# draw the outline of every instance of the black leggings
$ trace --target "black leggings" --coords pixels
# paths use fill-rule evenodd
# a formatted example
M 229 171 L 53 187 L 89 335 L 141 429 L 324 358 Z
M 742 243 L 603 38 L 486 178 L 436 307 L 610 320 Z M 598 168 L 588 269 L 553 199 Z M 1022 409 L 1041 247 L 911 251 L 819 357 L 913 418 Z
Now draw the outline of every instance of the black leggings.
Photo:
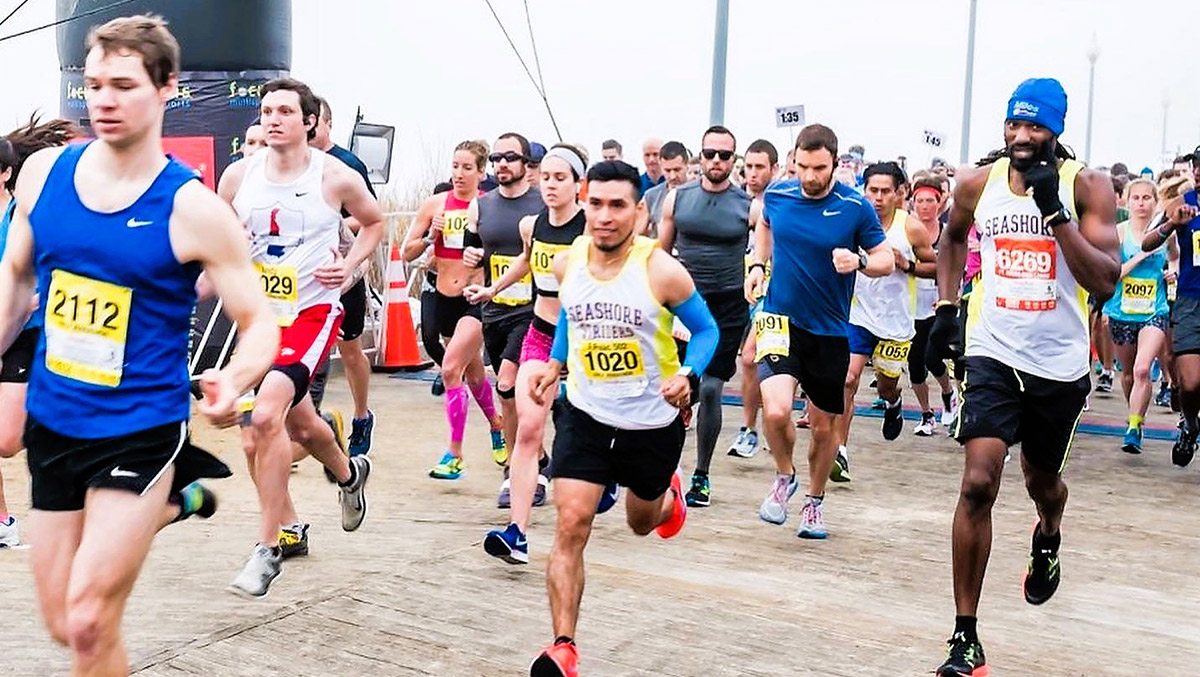
M 445 357 L 445 349 L 442 343 L 439 333 L 437 317 L 437 293 L 431 290 L 421 292 L 421 334 L 422 342 L 430 358 L 440 367 Z
M 929 336 L 936 317 L 931 317 L 915 321 L 916 334 L 913 338 L 908 358 L 909 371 L 911 383 L 916 384 L 924 383 L 931 373 L 935 378 L 940 378 L 945 375 L 946 371 L 945 363 L 935 355 L 929 344 Z

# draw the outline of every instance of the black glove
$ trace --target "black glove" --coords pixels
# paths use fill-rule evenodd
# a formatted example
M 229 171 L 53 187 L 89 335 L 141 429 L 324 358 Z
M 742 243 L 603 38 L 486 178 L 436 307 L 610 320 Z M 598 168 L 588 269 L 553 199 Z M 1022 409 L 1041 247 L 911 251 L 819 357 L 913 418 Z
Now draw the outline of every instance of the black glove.
M 935 320 L 929 335 L 929 343 L 935 354 L 940 359 L 958 359 L 962 353 L 962 347 L 960 343 L 961 333 L 957 307 L 951 304 L 945 304 L 936 309 Z
M 1055 162 L 1042 162 L 1023 173 L 1024 182 L 1027 188 L 1032 189 L 1034 200 L 1042 216 L 1050 216 L 1060 212 L 1063 208 L 1059 195 L 1059 173 Z

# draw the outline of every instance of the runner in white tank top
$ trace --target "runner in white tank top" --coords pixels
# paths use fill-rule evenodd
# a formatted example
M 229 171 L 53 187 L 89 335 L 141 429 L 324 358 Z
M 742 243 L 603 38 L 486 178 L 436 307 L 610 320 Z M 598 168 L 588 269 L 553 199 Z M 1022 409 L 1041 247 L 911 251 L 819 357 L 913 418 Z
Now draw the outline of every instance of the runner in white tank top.
M 1115 198 L 1110 176 L 1083 168 L 1059 142 L 1067 111 L 1067 95 L 1054 79 L 1029 79 L 1019 84 L 1008 104 L 1004 126 L 1005 148 L 975 167 L 959 171 L 953 206 L 939 252 L 939 297 L 930 342 L 940 357 L 957 358 L 961 347 L 957 302 L 967 251 L 967 235 L 974 223 L 980 235 L 982 270 L 970 296 L 966 330 L 962 403 L 953 433 L 965 447 L 966 459 L 953 528 L 953 570 L 956 619 L 946 661 L 936 672 L 941 677 L 986 673 L 988 669 L 976 628 L 976 615 L 991 544 L 992 514 L 1008 447 L 1021 442 L 1021 467 L 1040 522 L 1034 527 L 1028 567 L 1022 586 L 1026 602 L 1039 606 L 1053 596 L 1061 581 L 1060 528 L 1068 491 L 1061 477 L 1089 390 L 1088 361 L 1087 294 L 1102 302 L 1113 294 L 1120 272 L 1120 246 L 1115 227 Z
M 567 400 L 557 420 L 553 454 L 554 493 L 559 517 L 547 575 L 555 643 L 537 656 L 530 674 L 577 674 L 578 653 L 573 641 L 583 585 L 583 554 L 597 507 L 610 482 L 626 486 L 626 518 L 633 532 L 643 536 L 655 529 L 661 538 L 671 538 L 681 530 L 687 517 L 678 465 L 685 437 L 680 409 L 688 405 L 692 389 L 716 350 L 719 334 L 717 325 L 683 265 L 661 250 L 656 241 L 634 235 L 641 182 L 638 170 L 622 161 L 599 162 L 588 171 L 587 228 L 591 234 L 577 237 L 568 252 L 559 253 L 554 263 L 561 307 L 549 361 L 530 383 L 530 396 L 540 404 L 553 397 L 564 362 L 570 369 Z M 677 314 L 692 334 L 684 366 L 680 367 L 670 331 Z
M 848 445 L 850 429 L 854 414 L 854 400 L 868 358 L 872 360 L 878 395 L 886 405 L 882 427 L 883 438 L 890 441 L 897 438 L 903 429 L 902 402 L 899 379 L 907 362 L 915 331 L 917 264 L 926 263 L 926 275 L 933 271 L 927 266 L 936 260 L 925 225 L 902 209 L 905 194 L 900 190 L 907 182 L 907 176 L 894 161 L 872 164 L 864 173 L 864 191 L 885 229 L 885 244 L 891 246 L 895 260 L 894 272 L 881 277 L 870 277 L 858 271 L 850 310 L 848 331 L 850 360 L 844 393 L 845 402 L 844 413 L 837 417 L 838 451 L 830 476 L 834 482 L 850 481 Z
M 319 102 L 307 86 L 288 77 L 265 83 L 260 111 L 268 148 L 230 166 L 221 177 L 218 193 L 235 208 L 248 231 L 253 260 L 281 328 L 280 347 L 273 366 L 260 384 L 243 432 L 243 443 L 259 493 L 261 516 L 258 543 L 231 588 L 236 593 L 252 597 L 265 596 L 285 557 L 307 554 L 307 524 L 300 522 L 287 489 L 293 453 L 288 431 L 295 432 L 305 451 L 322 463 L 339 486 L 343 530 L 355 531 L 366 516 L 365 483 L 371 467 L 366 455 L 348 459 L 342 449 L 344 445 L 317 412 L 308 393 L 309 381 L 336 339 L 341 316 L 340 295 L 355 269 L 376 250 L 383 236 L 382 213 L 360 176 L 341 162 L 326 161 L 325 153 L 308 147 L 319 113 Z M 342 208 L 362 225 L 345 258 L 338 251 Z
M 939 421 L 932 407 L 927 377 L 932 374 L 940 386 L 942 407 L 940 424 L 948 427 L 953 422 L 956 406 L 956 393 L 951 383 L 946 363 L 929 350 L 929 335 L 934 322 L 934 305 L 938 298 L 936 275 L 936 261 L 920 264 L 916 272 L 917 292 L 916 312 L 914 325 L 916 330 L 908 360 L 910 382 L 922 413 L 922 420 L 914 428 L 914 434 L 921 436 L 933 436 L 938 428 Z M 938 218 L 948 197 L 941 177 L 935 174 L 917 179 L 913 182 L 910 218 L 918 220 L 923 224 L 934 248 L 935 258 L 943 225 Z

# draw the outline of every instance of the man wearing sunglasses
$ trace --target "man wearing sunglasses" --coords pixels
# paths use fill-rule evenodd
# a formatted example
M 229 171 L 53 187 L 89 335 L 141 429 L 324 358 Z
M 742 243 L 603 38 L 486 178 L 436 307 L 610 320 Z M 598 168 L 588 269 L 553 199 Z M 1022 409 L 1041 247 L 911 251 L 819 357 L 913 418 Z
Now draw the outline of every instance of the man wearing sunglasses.
M 484 268 L 485 286 L 499 279 L 524 251 L 519 225 L 522 218 L 539 213 L 543 206 L 540 191 L 531 187 L 526 177 L 532 152 L 531 143 L 521 134 L 510 132 L 498 138 L 489 157 L 499 187 L 476 200 L 476 222 L 468 225 L 467 243 L 463 256 L 465 264 Z M 515 441 L 517 418 L 515 399 L 515 384 L 521 346 L 533 312 L 531 278 L 527 276 L 483 304 L 482 313 L 484 348 L 496 376 L 496 391 L 500 398 L 506 451 L 512 449 Z M 508 454 L 493 459 L 506 467 L 497 502 L 500 508 L 509 508 Z M 537 498 L 544 502 L 544 487 Z
M 743 190 L 731 183 L 731 175 L 736 155 L 736 141 L 732 131 L 715 124 L 703 133 L 700 153 L 702 173 L 699 181 L 674 188 L 664 199 L 659 227 L 659 238 L 665 251 L 677 250 L 678 257 L 690 274 L 718 324 L 720 335 L 715 355 L 705 370 L 699 389 L 697 423 L 697 462 L 686 499 L 689 506 L 704 507 L 710 504 L 709 468 L 722 425 L 721 398 L 724 385 L 735 374 L 741 341 L 749 318 L 748 305 L 743 295 L 744 260 L 750 226 L 758 217 L 751 215 L 752 198 Z

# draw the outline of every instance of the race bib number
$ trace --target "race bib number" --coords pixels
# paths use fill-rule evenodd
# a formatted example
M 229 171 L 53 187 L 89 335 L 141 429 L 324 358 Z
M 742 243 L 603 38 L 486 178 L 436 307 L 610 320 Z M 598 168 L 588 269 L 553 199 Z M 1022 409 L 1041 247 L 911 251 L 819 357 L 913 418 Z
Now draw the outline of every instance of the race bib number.
M 1023 240 L 996 238 L 995 245 L 996 305 L 1010 310 L 1033 311 L 1051 311 L 1057 306 L 1056 253 L 1055 241 L 1051 239 Z
M 609 398 L 636 397 L 644 392 L 648 384 L 640 343 L 636 340 L 626 339 L 624 340 L 598 340 L 584 341 L 580 349 L 580 356 L 584 373 L 593 388 L 602 396 Z
M 264 293 L 276 317 L 278 325 L 283 327 L 290 326 L 298 315 L 298 280 L 296 269 L 292 266 L 256 263 L 256 268 L 259 274 Z
M 553 265 L 555 257 L 559 252 L 568 250 L 570 245 L 547 244 L 539 241 L 535 241 L 530 253 L 530 266 L 533 278 L 539 290 L 551 292 L 557 292 L 559 288 L 559 280 L 554 276 Z
M 768 356 L 787 357 L 790 351 L 790 336 L 789 321 L 788 316 L 761 311 L 754 315 L 754 326 L 756 342 L 756 349 L 755 362 L 761 361 Z
M 1122 280 L 1122 289 L 1121 312 L 1130 315 L 1152 315 L 1156 307 L 1158 279 L 1152 278 L 1132 278 L 1128 277 Z
M 872 356 L 872 363 L 876 371 L 890 378 L 897 378 L 901 375 L 906 364 L 911 347 L 911 341 L 898 341 L 884 340 L 878 342 Z
M 468 220 L 468 210 L 464 209 L 448 210 L 443 213 L 442 240 L 443 246 L 449 249 L 463 249 L 465 236 Z
M 494 296 L 492 301 L 498 304 L 512 306 L 524 305 L 532 301 L 531 275 L 527 273 L 516 282 Z M 498 254 L 491 254 L 490 259 L 490 278 L 493 284 L 504 276 L 510 269 L 517 257 Z
M 45 317 L 46 346 L 45 363 L 48 370 L 63 377 L 99 386 L 116 387 L 121 383 L 132 299 L 132 289 L 56 269 L 52 271 Z

